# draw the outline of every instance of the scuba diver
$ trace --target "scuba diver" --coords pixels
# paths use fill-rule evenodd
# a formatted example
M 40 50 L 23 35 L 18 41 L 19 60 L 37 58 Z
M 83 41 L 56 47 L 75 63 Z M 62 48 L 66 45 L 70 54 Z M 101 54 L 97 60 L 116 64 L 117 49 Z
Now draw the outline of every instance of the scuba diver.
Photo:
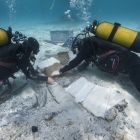
M 35 38 L 31 37 L 28 38 L 26 37 L 22 34 L 18 32 L 15 32 L 15 34 L 12 34 L 12 30 L 10 27 L 7 31 L 3 29 L 0 29 L 0 81 L 4 84 L 8 85 L 9 88 L 11 88 L 11 85 L 8 79 L 11 78 L 9 77 L 15 78 L 14 74 L 20 70 L 25 74 L 26 78 L 32 79 L 33 80 L 46 81 L 50 84 L 53 84 L 54 80 L 52 78 L 44 76 L 39 75 L 39 73 L 33 68 L 33 64 L 35 61 L 35 56 L 39 51 L 39 44 L 37 40 Z
M 105 23 L 105 26 L 101 26 L 99 23 L 100 27 L 96 27 L 98 22 L 94 21 L 92 26 L 91 27 L 86 29 L 85 33 L 81 34 L 80 34 L 79 33 L 73 41 L 71 49 L 74 54 L 76 54 L 75 58 L 69 62 L 69 64 L 65 66 L 58 71 L 56 71 L 51 75 L 53 76 L 60 75 L 78 66 L 79 66 L 79 70 L 81 70 L 87 67 L 90 63 L 94 64 L 100 69 L 103 71 L 111 73 L 114 75 L 116 75 L 120 73 L 123 73 L 128 74 L 131 80 L 134 84 L 140 93 L 140 77 L 139 73 L 140 69 L 140 59 L 138 55 L 131 51 L 139 52 L 140 50 L 138 44 L 140 41 L 139 37 L 139 33 L 129 29 L 121 27 L 121 30 L 119 24 L 114 25 L 109 23 Z M 89 35 L 89 31 L 93 33 L 93 27 L 95 30 L 94 32 L 95 36 L 86 36 Z M 79 34 L 80 35 L 84 35 L 84 38 L 79 38 Z M 128 43 L 126 39 L 126 38 L 128 37 Z M 114 41 L 118 41 L 117 43 Z M 134 37 L 135 34 L 135 39 Z M 123 36 L 128 36 L 126 37 Z
M 74 54 L 76 54 L 76 56 L 73 60 L 69 62 L 69 64 L 60 69 L 60 73 L 63 73 L 72 69 L 81 64 L 78 68 L 78 70 L 82 70 L 86 68 L 91 62 L 96 65 L 101 69 L 104 71 L 116 74 L 118 73 L 118 69 L 123 70 L 122 66 L 120 65 L 119 64 L 125 61 L 125 59 L 122 59 L 122 57 L 127 55 L 129 51 L 128 50 L 123 48 L 118 45 L 106 42 L 106 41 L 100 39 L 93 36 L 91 37 L 87 37 L 77 42 L 71 49 Z M 116 50 L 112 48 L 114 48 L 114 45 L 117 49 Z M 121 58 L 117 56 L 117 55 L 121 56 Z M 81 63 L 82 61 L 82 65 Z

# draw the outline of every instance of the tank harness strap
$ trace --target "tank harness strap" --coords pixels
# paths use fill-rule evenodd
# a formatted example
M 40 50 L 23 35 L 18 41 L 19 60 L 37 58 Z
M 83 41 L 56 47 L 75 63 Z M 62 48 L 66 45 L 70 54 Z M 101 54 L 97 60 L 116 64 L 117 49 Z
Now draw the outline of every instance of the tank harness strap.
M 114 23 L 114 26 L 110 35 L 108 39 L 108 41 L 112 42 L 113 38 L 114 38 L 115 34 L 116 33 L 118 29 L 121 25 L 120 23 Z
M 117 52 L 114 50 L 110 50 L 104 53 L 99 55 L 100 57 L 104 58 L 113 54 Z
M 15 63 L 13 63 L 9 62 L 11 63 L 5 62 L 0 61 L 0 66 L 7 68 L 10 68 L 11 66 L 15 66 Z

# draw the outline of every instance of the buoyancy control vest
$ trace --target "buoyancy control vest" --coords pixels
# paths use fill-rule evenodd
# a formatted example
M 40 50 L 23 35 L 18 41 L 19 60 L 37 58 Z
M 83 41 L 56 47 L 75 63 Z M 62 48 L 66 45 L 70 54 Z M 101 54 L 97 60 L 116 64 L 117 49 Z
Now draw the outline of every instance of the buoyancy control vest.
M 96 36 L 100 38 L 108 41 L 119 45 L 131 50 L 135 52 L 136 52 L 140 53 L 140 32 L 134 31 L 136 30 L 129 29 L 125 27 L 122 27 L 121 24 L 117 23 L 112 24 L 112 23 L 107 22 L 103 22 L 99 23 L 96 21 L 94 21 L 92 26 L 91 28 L 91 32 Z

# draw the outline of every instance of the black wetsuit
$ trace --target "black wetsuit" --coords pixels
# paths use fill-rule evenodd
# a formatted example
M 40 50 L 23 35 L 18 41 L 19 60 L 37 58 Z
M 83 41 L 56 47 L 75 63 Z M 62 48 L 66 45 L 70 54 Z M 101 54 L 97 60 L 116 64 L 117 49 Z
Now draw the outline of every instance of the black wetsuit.
M 0 80 L 2 81 L 7 79 L 13 75 L 13 72 L 14 74 L 17 70 L 18 72 L 18 69 L 16 65 L 17 63 L 16 55 L 18 50 L 19 46 L 14 44 L 11 44 L 4 46 L 0 48 Z
M 79 52 L 75 58 L 71 61 L 69 61 L 71 62 L 59 71 L 62 73 L 63 73 L 67 71 L 72 69 L 78 65 L 84 60 L 88 59 L 89 57 L 93 56 L 94 51 L 94 47 L 90 47 L 95 45 L 93 43 L 92 41 L 91 43 L 91 39 L 86 39 L 83 41 L 83 45 L 82 45 L 78 48 Z
M 29 57 L 31 52 L 29 51 L 28 50 L 28 46 L 26 49 L 23 47 L 26 47 L 21 45 L 21 44 L 10 44 L 6 46 L 4 46 L 1 48 L 0 49 L 0 81 L 6 80 L 10 77 L 12 77 L 14 73 L 20 70 L 25 74 L 27 78 L 35 80 L 46 81 L 47 81 L 47 77 L 45 76 L 40 76 L 37 71 L 35 71 L 30 61 Z
M 23 55 L 21 59 L 18 59 L 17 64 L 18 69 L 21 70 L 22 70 L 22 71 L 26 76 L 28 78 L 33 80 L 46 81 L 47 81 L 47 78 L 49 77 L 39 75 L 39 74 L 33 67 L 30 61 L 29 56 L 25 55 Z

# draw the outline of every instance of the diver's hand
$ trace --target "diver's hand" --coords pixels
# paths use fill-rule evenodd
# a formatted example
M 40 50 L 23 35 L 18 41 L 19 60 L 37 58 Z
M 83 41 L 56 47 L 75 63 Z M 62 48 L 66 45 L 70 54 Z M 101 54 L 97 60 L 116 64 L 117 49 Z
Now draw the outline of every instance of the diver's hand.
M 55 84 L 54 78 L 53 80 L 51 77 L 48 77 L 48 79 L 47 83 L 52 85 Z

